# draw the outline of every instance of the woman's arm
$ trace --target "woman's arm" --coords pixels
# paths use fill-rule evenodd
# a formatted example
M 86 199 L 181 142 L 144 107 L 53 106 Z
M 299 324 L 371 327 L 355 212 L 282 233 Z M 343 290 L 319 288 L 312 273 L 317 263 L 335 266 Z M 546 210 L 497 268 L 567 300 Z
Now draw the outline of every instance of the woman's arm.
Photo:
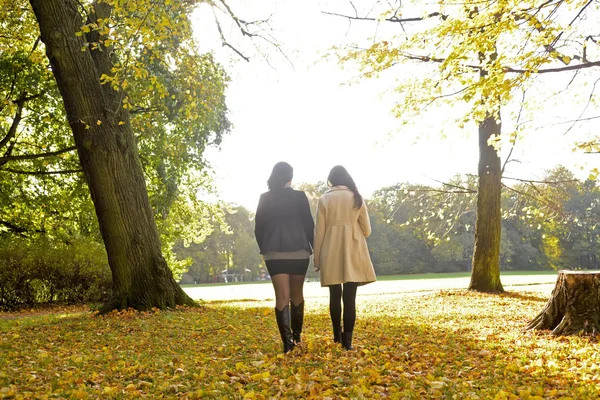
M 265 213 L 266 209 L 264 200 L 263 195 L 261 195 L 259 201 L 256 212 L 255 217 L 255 228 L 254 232 L 257 243 L 262 253 L 262 242 L 264 237 L 265 219 Z
M 365 203 L 363 201 L 363 203 L 360 210 L 359 211 L 359 215 L 358 222 L 362 232 L 365 237 L 368 237 L 371 233 L 371 228 L 370 221 L 367 208 Z
M 311 248 L 314 248 L 314 231 L 315 227 L 310 208 L 310 205 L 307 197 L 305 193 L 301 192 L 302 194 L 300 202 L 300 213 L 303 226 L 307 239 L 310 244 Z
M 316 222 L 314 238 L 314 267 L 317 272 L 320 268 L 320 253 L 325 233 L 325 209 L 323 199 L 321 198 L 318 203 L 316 214 Z

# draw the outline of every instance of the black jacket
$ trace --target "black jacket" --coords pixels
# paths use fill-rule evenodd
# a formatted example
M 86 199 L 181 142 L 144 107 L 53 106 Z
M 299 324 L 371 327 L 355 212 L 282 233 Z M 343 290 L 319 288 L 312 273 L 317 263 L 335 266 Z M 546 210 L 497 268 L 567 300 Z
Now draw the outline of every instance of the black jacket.
M 262 255 L 268 252 L 290 252 L 302 250 L 306 250 L 311 253 L 314 239 L 314 222 L 312 217 L 308 200 L 305 193 L 291 188 L 282 188 L 263 193 L 260 198 L 255 217 L 255 236 Z

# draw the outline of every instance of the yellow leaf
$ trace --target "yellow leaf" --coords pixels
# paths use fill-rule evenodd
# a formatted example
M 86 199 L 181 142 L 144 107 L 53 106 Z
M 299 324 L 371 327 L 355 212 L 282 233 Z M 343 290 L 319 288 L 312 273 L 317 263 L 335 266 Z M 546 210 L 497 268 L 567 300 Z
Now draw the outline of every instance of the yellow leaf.
M 443 387 L 445 383 L 441 381 L 434 381 L 430 382 L 431 389 L 441 389 Z
M 102 123 L 101 119 L 100 121 L 99 119 L 96 124 L 99 125 L 103 124 Z

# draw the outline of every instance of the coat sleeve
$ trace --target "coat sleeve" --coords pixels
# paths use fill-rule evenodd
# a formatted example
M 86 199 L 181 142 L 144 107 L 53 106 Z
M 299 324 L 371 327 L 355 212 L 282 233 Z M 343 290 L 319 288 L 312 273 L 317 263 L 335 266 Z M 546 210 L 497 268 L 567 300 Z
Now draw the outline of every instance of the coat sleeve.
M 319 265 L 320 261 L 320 254 L 322 245 L 324 240 L 325 230 L 325 209 L 323 199 L 321 198 L 318 203 L 316 214 L 316 221 L 314 239 L 314 263 L 315 267 L 322 267 Z
M 367 208 L 365 203 L 363 202 L 361 209 L 359 210 L 359 214 L 358 223 L 364 236 L 367 237 L 371 234 L 371 228 L 370 221 Z
M 255 217 L 255 228 L 254 232 L 257 243 L 262 253 L 262 249 L 264 234 L 266 220 L 265 210 L 266 212 L 266 206 L 265 201 L 263 196 L 261 194 L 259 201 L 256 212 Z
M 300 213 L 303 226 L 305 232 L 310 245 L 314 250 L 314 221 L 311 213 L 310 206 L 308 199 L 305 193 L 301 191 L 302 195 L 300 201 Z

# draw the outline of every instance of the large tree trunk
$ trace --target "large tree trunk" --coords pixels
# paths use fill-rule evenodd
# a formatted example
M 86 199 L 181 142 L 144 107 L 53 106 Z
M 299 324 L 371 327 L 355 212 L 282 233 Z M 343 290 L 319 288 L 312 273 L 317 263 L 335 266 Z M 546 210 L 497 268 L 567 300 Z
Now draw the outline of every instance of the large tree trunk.
M 178 304 L 194 304 L 175 281 L 161 252 L 159 236 L 148 197 L 143 171 L 139 160 L 137 146 L 130 126 L 128 113 L 122 106 L 123 92 L 115 90 L 108 85 L 100 85 L 101 74 L 111 75 L 112 65 L 109 48 L 102 51 L 86 49 L 87 41 L 98 41 L 98 34 L 92 31 L 87 37 L 75 35 L 84 23 L 78 0 L 30 0 L 40 27 L 41 36 L 64 102 L 68 120 L 73 132 L 80 160 L 93 200 L 113 277 L 112 299 L 105 305 L 105 310 L 131 307 L 140 310 L 156 307 L 160 308 L 173 307 Z M 102 3 L 96 6 L 96 13 L 89 18 L 105 18 L 110 15 L 111 7 Z
M 557 282 L 545 307 L 528 325 L 525 329 L 546 330 L 552 330 L 552 335 L 574 335 L 582 332 L 593 334 L 600 334 L 600 272 L 576 271 L 559 271 Z
M 501 230 L 501 166 L 500 159 L 495 149 L 488 144 L 488 140 L 493 134 L 500 135 L 501 131 L 501 126 L 496 120 L 494 116 L 490 114 L 479 126 L 479 160 L 478 173 L 479 179 L 477 203 L 477 217 L 475 231 L 475 244 L 472 265 L 472 271 L 469 289 L 484 292 L 504 292 L 500 279 L 500 252 Z

